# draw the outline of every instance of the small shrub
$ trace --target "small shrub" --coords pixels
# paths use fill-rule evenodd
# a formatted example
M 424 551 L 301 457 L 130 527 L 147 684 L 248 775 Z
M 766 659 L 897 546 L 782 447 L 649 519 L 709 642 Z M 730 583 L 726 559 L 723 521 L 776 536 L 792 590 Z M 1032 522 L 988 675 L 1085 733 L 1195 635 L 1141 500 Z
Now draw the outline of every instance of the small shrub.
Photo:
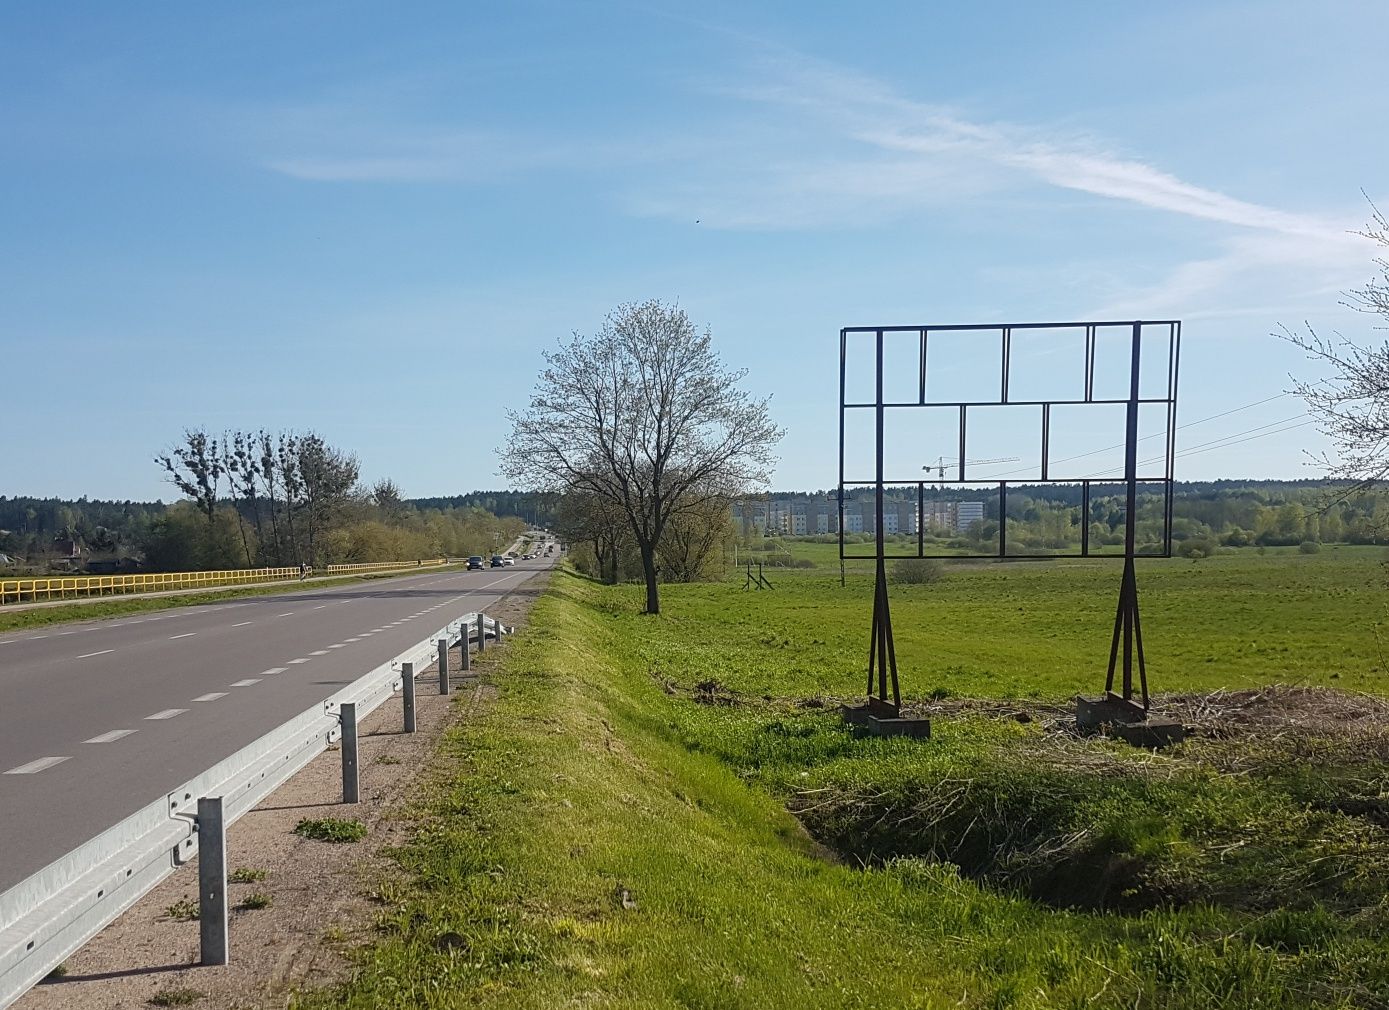
M 65 977 L 70 972 L 65 963 L 61 963 L 52 969 L 46 977 L 50 979 L 57 979 Z
M 1320 543 L 1313 541 L 1304 541 L 1299 544 L 1299 552 L 1303 554 L 1315 554 L 1320 552 L 1321 547 Z
M 892 568 L 893 581 L 906 584 L 926 584 L 941 581 L 945 574 L 944 564 L 938 559 L 924 558 L 904 558 L 896 561 Z
M 165 916 L 176 921 L 192 921 L 200 918 L 200 907 L 198 903 L 191 901 L 185 897 L 165 908 Z
M 273 898 L 270 894 L 263 892 L 255 892 L 244 898 L 239 907 L 245 910 L 257 910 L 267 908 L 271 906 L 273 902 Z
M 229 873 L 228 880 L 233 883 L 251 883 L 266 880 L 269 871 L 260 868 L 240 867 Z
M 347 843 L 359 841 L 367 835 L 367 828 L 361 821 L 332 818 L 310 819 L 304 818 L 294 827 L 294 833 L 309 839 L 335 843 Z
M 401 759 L 392 755 L 386 753 L 382 753 L 376 758 L 376 763 L 382 765 L 397 765 L 401 763 Z

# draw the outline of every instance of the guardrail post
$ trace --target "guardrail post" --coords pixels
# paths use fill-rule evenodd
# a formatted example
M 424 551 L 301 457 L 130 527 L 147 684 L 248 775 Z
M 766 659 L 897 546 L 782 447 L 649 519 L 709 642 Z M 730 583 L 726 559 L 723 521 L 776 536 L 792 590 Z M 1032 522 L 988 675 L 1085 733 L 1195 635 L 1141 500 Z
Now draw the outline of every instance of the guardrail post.
M 200 943 L 200 963 L 207 966 L 227 964 L 229 959 L 224 803 L 223 797 L 199 797 L 197 805 Z
M 479 653 L 485 652 L 486 626 L 484 613 L 478 612 L 478 649 Z
M 448 695 L 450 690 L 448 660 L 448 652 L 449 646 L 448 637 L 437 639 L 438 667 L 438 682 L 440 695 Z
M 358 749 L 357 720 L 356 703 L 344 702 L 340 706 L 343 800 L 344 804 L 354 804 L 359 802 Z
M 414 664 L 410 662 L 404 662 L 401 669 L 404 713 L 404 733 L 416 733 L 416 713 Z
M 470 642 L 471 632 L 471 621 L 465 619 L 460 626 L 460 638 L 461 668 L 464 673 L 470 672 L 471 668 Z

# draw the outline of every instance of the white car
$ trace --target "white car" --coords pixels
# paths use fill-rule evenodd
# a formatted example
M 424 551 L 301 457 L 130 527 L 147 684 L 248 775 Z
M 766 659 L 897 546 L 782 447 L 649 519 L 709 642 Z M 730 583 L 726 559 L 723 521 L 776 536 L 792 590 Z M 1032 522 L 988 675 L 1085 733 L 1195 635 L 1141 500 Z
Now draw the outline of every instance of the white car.
M 514 566 L 515 562 L 513 558 L 507 557 L 503 559 L 503 565 L 508 566 Z

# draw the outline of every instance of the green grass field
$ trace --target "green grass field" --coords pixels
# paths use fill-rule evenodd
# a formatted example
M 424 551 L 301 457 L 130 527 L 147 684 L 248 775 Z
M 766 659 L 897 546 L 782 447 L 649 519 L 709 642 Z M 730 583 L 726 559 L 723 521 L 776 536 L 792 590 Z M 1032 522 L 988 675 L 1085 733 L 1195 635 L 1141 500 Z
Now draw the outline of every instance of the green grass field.
M 1187 742 L 1158 755 L 1062 731 L 1057 702 L 1101 685 L 1119 569 L 1109 563 L 959 565 L 938 584 L 893 589 L 898 651 L 907 696 L 940 705 L 930 742 L 857 737 L 826 701 L 862 692 L 871 593 L 861 576 L 842 589 L 826 572 L 785 574 L 774 591 L 742 592 L 736 583 L 664 587 L 662 616 L 639 616 L 640 587 L 604 587 L 563 572 L 492 675 L 499 696 L 477 720 L 453 727 L 411 817 L 414 834 L 398 850 L 375 940 L 357 951 L 353 978 L 339 989 L 299 997 L 302 1007 L 1339 1007 L 1389 1007 L 1389 755 L 1376 624 L 1385 614 L 1379 553 L 1346 549 L 1315 555 L 1249 555 L 1143 563 L 1139 576 L 1153 687 L 1174 710 L 1215 689 L 1303 685 L 1264 696 L 1260 707 L 1231 708 Z

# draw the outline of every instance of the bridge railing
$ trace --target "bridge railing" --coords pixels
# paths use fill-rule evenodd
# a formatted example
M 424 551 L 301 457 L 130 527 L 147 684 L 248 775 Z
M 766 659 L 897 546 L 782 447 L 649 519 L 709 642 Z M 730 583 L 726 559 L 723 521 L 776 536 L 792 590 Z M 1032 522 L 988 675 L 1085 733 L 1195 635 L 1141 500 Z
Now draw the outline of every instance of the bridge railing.
M 238 570 L 67 576 L 0 580 L 0 605 L 7 604 L 129 594 L 285 580 L 299 576 L 301 570 L 296 567 Z
M 344 574 L 351 573 L 406 569 L 414 567 L 421 568 L 437 567 L 449 563 L 449 559 L 443 558 L 425 560 L 338 564 L 327 565 L 325 571 L 329 574 Z

